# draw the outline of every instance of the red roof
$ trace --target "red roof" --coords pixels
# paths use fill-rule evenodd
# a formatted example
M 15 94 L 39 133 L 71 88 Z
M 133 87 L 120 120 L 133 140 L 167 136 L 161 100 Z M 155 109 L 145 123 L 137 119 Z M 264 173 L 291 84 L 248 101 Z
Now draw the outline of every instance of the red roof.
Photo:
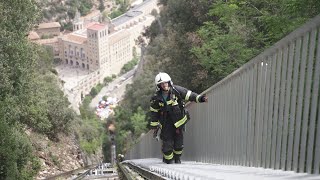
M 88 27 L 88 29 L 95 30 L 100 30 L 104 29 L 106 25 L 102 24 L 93 24 L 95 25 L 90 25 L 92 26 Z

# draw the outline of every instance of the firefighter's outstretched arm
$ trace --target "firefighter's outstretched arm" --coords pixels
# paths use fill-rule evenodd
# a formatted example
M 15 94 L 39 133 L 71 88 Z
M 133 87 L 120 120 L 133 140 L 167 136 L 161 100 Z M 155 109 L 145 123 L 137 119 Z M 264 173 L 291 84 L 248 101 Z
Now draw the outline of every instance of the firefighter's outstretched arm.
M 208 102 L 208 97 L 205 95 L 200 95 L 192 91 L 180 86 L 175 85 L 174 87 L 180 94 L 182 98 L 186 101 L 191 101 L 199 103 L 204 102 Z

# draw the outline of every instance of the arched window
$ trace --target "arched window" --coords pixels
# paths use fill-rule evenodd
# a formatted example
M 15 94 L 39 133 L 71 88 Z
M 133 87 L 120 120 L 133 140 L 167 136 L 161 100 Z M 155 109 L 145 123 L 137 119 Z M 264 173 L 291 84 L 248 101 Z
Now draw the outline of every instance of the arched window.
M 68 64 L 68 59 L 66 59 L 66 64 Z
M 87 64 L 87 69 L 89 69 L 89 64 Z
M 73 61 L 71 60 L 70 59 L 70 64 L 73 65 Z
M 82 64 L 82 68 L 85 68 L 85 64 L 83 62 Z

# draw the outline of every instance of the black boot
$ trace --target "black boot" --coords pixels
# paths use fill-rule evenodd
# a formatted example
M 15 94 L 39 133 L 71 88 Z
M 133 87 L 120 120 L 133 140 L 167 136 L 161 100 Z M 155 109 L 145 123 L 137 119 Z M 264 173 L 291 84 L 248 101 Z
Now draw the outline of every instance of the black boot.
M 180 156 L 174 156 L 174 160 L 176 164 L 181 164 Z
M 173 164 L 173 159 L 168 160 L 164 158 L 163 157 L 163 162 L 167 164 Z

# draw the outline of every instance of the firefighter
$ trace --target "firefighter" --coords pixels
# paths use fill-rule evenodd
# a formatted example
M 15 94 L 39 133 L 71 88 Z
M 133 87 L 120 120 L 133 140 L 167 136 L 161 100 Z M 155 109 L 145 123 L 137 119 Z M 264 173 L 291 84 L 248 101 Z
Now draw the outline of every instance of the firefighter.
M 172 81 L 170 77 L 167 73 L 160 72 L 155 78 L 156 92 L 151 99 L 150 104 L 150 128 L 154 130 L 154 134 L 157 134 L 157 130 L 161 129 L 160 139 L 162 140 L 162 144 L 163 162 L 169 164 L 175 163 L 179 164 L 181 163 L 180 156 L 182 155 L 183 147 L 183 130 L 186 123 L 189 119 L 189 115 L 187 111 L 184 107 L 184 102 L 188 101 L 201 102 L 207 102 L 208 100 L 207 95 L 200 95 L 185 88 L 177 85 L 173 85 Z

